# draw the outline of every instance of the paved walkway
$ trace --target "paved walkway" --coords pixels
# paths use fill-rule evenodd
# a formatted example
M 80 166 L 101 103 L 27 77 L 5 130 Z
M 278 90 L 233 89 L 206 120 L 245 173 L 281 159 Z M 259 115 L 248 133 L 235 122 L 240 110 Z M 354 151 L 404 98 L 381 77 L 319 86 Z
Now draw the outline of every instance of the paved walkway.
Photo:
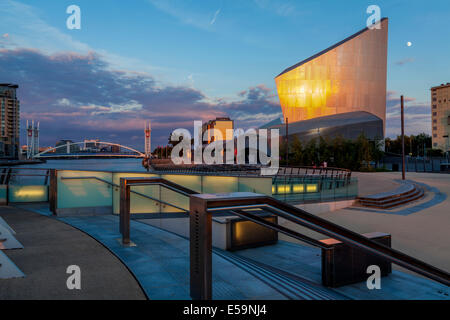
M 12 207 L 0 206 L 0 215 L 16 232 L 15 236 L 23 245 L 24 249 L 7 250 L 3 251 L 16 265 L 25 274 L 25 278 L 5 279 L 0 279 L 0 300 L 13 299 L 145 299 L 145 295 L 136 280 L 123 264 L 108 250 L 89 236 L 61 222 L 30 211 Z M 81 269 L 81 290 L 68 290 L 66 284 L 69 275 L 65 272 L 69 265 L 78 265 Z
M 139 281 L 150 299 L 191 299 L 189 293 L 189 241 L 176 235 L 137 221 L 131 221 L 131 241 L 137 245 L 133 247 L 124 247 L 118 240 L 120 236 L 118 229 L 118 216 L 106 216 L 74 217 L 59 218 L 60 220 L 84 231 L 105 245 L 124 261 Z M 231 299 L 235 300 L 254 299 L 286 299 L 281 294 L 263 282 L 226 260 L 214 254 L 213 259 L 213 299 Z
M 345 286 L 333 289 L 333 291 L 349 299 L 364 300 L 387 300 L 408 299 L 413 300 L 417 299 L 422 300 L 449 300 L 450 289 L 443 285 L 431 280 L 422 278 L 417 276 L 394 270 L 392 274 L 387 277 L 381 278 L 381 290 L 369 290 L 365 282 Z M 238 251 L 238 255 L 268 264 L 273 267 L 307 279 L 317 284 L 321 284 L 321 256 L 320 249 L 301 246 L 287 242 L 280 242 L 278 245 Z
M 400 183 L 396 182 L 393 178 L 388 178 L 382 173 L 353 172 L 352 173 L 352 178 L 358 178 L 358 194 L 360 197 L 370 195 L 377 194 L 382 192 L 394 190 L 400 186 Z M 401 179 L 401 173 L 400 176 Z
M 367 208 L 354 207 L 318 214 L 321 217 L 360 233 L 365 233 L 377 231 L 390 233 L 392 237 L 392 247 L 412 256 L 427 262 L 449 272 L 450 269 L 450 175 L 433 173 L 407 173 L 406 179 L 429 186 L 425 197 L 408 205 L 390 210 L 371 210 Z M 401 177 L 401 173 L 368 173 L 362 174 L 363 178 L 359 182 L 359 186 L 364 188 L 365 184 L 371 184 L 373 189 L 382 190 L 383 186 L 395 185 Z M 384 191 L 391 189 L 386 187 Z
M 303 288 L 299 293 L 314 292 L 336 298 L 373 299 L 449 299 L 447 287 L 426 279 L 396 271 L 390 276 L 382 279 L 382 290 L 368 290 L 365 283 L 351 285 L 332 290 L 321 286 L 320 250 L 301 245 L 281 241 L 275 245 L 249 249 L 223 255 L 216 252 L 213 255 L 213 299 L 251 300 L 256 299 L 286 299 L 286 295 L 279 291 Z M 118 216 L 107 215 L 100 216 L 66 217 L 56 218 L 87 233 L 109 248 L 116 256 L 124 262 L 139 282 L 150 299 L 189 299 L 189 242 L 184 238 L 138 221 L 131 221 L 131 240 L 137 245 L 133 247 L 123 247 L 119 241 Z M 297 277 L 301 280 L 288 287 L 280 288 L 279 281 L 283 271 Z M 48 214 L 48 210 L 35 208 L 42 214 Z M 268 273 L 269 268 L 280 271 L 282 273 Z M 292 278 L 283 277 L 283 282 L 292 282 Z M 233 255 L 247 259 L 239 262 Z M 265 272 L 266 276 L 261 278 L 261 272 Z
M 405 181 L 410 182 L 420 186 L 424 191 L 424 196 L 401 206 L 387 209 L 374 209 L 367 207 L 358 206 L 345 208 L 349 210 L 362 211 L 374 213 L 392 214 L 399 215 L 408 215 L 425 210 L 432 207 L 437 205 L 443 202 L 447 199 L 447 194 L 441 192 L 438 188 L 430 186 L 426 184 L 415 181 L 409 180 Z M 402 180 L 394 180 L 397 182 L 402 183 Z M 375 195 L 380 197 L 380 194 Z

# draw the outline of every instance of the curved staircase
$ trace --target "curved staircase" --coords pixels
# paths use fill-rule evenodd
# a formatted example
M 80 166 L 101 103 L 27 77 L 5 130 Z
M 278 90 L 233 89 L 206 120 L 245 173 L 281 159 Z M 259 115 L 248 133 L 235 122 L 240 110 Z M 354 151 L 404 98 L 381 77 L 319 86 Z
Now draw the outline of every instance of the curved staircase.
M 413 183 L 407 182 L 396 189 L 392 191 L 357 198 L 359 205 L 367 207 L 383 209 L 390 209 L 410 202 L 418 199 L 424 196 L 424 190 L 419 186 Z

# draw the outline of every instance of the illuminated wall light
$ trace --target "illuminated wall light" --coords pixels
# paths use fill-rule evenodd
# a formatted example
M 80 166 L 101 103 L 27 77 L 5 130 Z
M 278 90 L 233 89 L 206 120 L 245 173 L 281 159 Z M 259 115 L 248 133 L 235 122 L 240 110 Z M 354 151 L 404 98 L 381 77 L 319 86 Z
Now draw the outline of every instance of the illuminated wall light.
M 296 193 L 303 193 L 304 191 L 304 185 L 302 184 L 296 184 L 298 185 L 294 185 L 293 188 L 293 192 Z
M 278 188 L 278 193 L 289 193 L 291 189 L 290 185 L 279 185 Z
M 239 242 L 240 241 L 242 240 L 244 233 L 244 229 L 245 225 L 243 225 L 243 222 L 236 222 L 235 225 L 235 230 L 234 237 L 235 235 L 235 240 Z
M 10 202 L 39 202 L 48 200 L 47 195 L 47 186 L 10 186 Z
M 272 186 L 272 194 L 275 194 L 276 192 L 276 188 L 273 184 Z
M 318 191 L 318 187 L 317 184 L 308 184 L 307 187 L 307 192 L 316 192 Z
M 44 196 L 45 194 L 44 190 L 30 190 L 22 189 L 16 192 L 15 192 L 14 196 L 17 197 L 21 198 L 22 197 L 37 197 Z

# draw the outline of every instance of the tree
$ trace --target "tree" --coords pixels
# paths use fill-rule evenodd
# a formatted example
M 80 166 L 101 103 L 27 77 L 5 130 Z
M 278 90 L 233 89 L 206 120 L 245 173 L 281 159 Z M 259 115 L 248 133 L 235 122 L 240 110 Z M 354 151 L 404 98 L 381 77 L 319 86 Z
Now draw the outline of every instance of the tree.
M 371 169 L 371 162 L 372 160 L 371 149 L 369 141 L 362 132 L 358 137 L 356 143 L 357 151 L 357 157 L 359 166 L 359 170 L 363 168 Z
M 300 140 L 297 136 L 294 136 L 291 148 L 291 151 L 293 155 L 293 163 L 297 164 L 298 163 L 302 163 L 303 152 L 303 148 L 302 144 Z
M 428 134 L 423 133 L 416 135 L 405 136 L 405 154 L 409 154 L 412 156 L 424 156 L 427 152 L 428 149 L 432 149 L 432 138 Z M 395 140 L 388 138 L 385 139 L 385 147 L 386 153 L 390 153 L 394 154 L 401 155 L 402 151 L 402 143 L 401 136 L 397 136 Z

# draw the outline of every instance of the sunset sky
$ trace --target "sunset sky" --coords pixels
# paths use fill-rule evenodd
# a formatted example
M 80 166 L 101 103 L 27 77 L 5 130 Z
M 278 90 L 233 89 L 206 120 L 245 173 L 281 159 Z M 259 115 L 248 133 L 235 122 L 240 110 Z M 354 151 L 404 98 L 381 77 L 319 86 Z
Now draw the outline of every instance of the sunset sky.
M 399 135 L 399 94 L 407 96 L 407 134 L 430 133 L 430 87 L 450 81 L 450 0 L 397 0 L 375 1 L 351 0 L 344 1 L 288 0 L 132 0 L 122 1 L 100 0 L 51 0 L 27 1 L 1 0 L 0 7 L 0 82 L 19 83 L 18 95 L 21 102 L 21 122 L 23 130 L 27 119 L 41 121 L 41 146 L 54 145 L 59 138 L 80 141 L 85 138 L 98 138 L 143 149 L 144 120 L 151 119 L 153 127 L 153 145 L 166 144 L 170 131 L 180 127 L 191 129 L 194 120 L 208 120 L 218 116 L 231 116 L 238 127 L 246 128 L 260 125 L 281 116 L 281 112 L 273 78 L 284 69 L 328 47 L 365 27 L 368 16 L 365 9 L 372 4 L 380 5 L 382 17 L 389 17 L 387 136 Z M 66 26 L 66 8 L 73 3 L 81 7 L 81 30 L 69 30 Z M 22 129 L 22 145 L 26 139 Z

